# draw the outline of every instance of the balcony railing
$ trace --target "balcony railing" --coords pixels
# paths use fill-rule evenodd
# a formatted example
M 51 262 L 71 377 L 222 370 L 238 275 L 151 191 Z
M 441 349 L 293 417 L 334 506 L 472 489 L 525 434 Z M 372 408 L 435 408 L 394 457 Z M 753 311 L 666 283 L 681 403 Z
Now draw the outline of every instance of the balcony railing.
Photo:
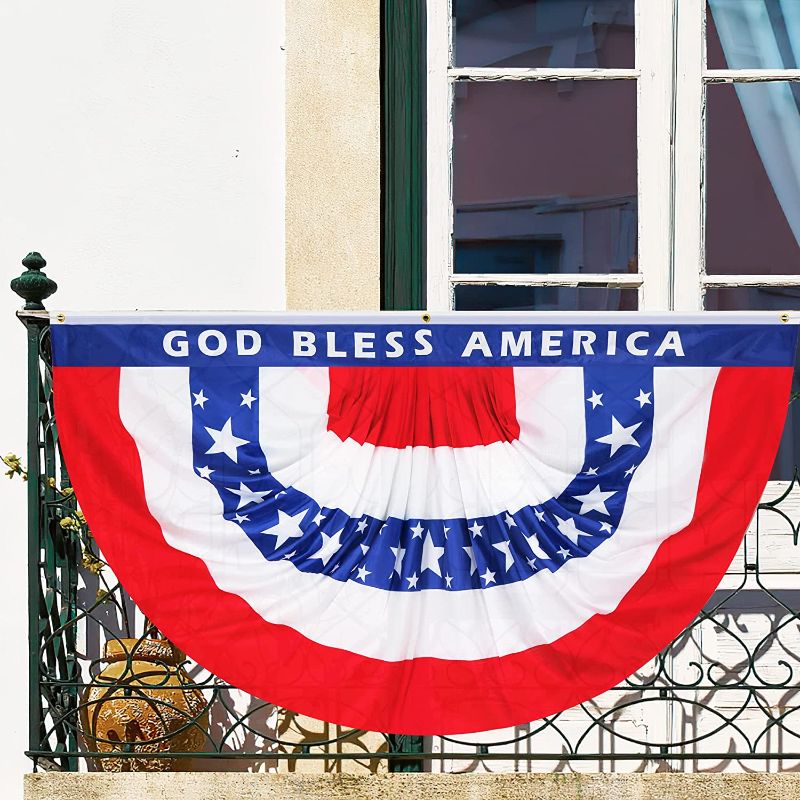
M 797 769 L 800 765 L 800 553 L 797 543 L 800 520 L 800 477 L 771 487 L 771 498 L 761 504 L 736 560 L 712 599 L 693 622 L 658 657 L 605 695 L 565 712 L 513 729 L 463 737 L 416 737 L 348 730 L 302 717 L 240 692 L 174 651 L 141 614 L 103 560 L 82 517 L 61 456 L 53 407 L 49 322 L 41 301 L 56 289 L 41 271 L 44 261 L 31 255 L 15 289 L 28 303 L 19 316 L 28 331 L 28 488 L 29 741 L 27 753 L 38 768 L 74 771 L 85 768 L 114 770 L 219 769 L 224 759 L 232 769 L 304 769 L 308 760 L 321 762 L 315 769 L 341 770 L 355 765 L 371 771 L 576 770 L 656 770 Z M 25 474 L 22 463 L 7 458 L 9 473 Z

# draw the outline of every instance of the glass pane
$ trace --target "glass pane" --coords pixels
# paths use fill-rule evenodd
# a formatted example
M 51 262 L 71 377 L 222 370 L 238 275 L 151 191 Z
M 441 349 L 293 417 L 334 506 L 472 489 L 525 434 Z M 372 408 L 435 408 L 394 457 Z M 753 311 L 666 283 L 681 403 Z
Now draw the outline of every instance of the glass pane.
M 740 287 L 710 288 L 706 290 L 704 307 L 708 310 L 719 311 L 763 310 L 785 311 L 800 310 L 800 287 L 747 286 L 749 287 Z
M 800 84 L 782 81 L 765 83 L 715 84 L 707 86 L 706 243 L 706 269 L 711 274 L 797 274 L 800 269 L 800 97 Z
M 453 178 L 455 254 L 454 268 L 457 273 L 620 273 L 637 272 L 636 81 L 591 81 L 458 83 L 455 89 Z
M 710 69 L 797 69 L 800 50 L 800 0 L 709 0 L 707 7 L 707 64 Z
M 500 285 L 456 285 L 455 290 L 455 309 L 472 311 L 493 310 L 561 310 L 565 311 L 580 310 L 636 310 L 638 306 L 638 291 L 632 288 L 582 287 L 543 287 Z
M 718 288 L 708 289 L 705 296 L 705 309 L 710 310 L 773 310 L 777 311 L 800 310 L 800 287 L 778 287 L 756 286 L 752 287 Z M 791 480 L 795 464 L 800 464 L 800 399 L 789 404 L 785 426 L 777 456 L 770 478 L 772 480 Z M 792 389 L 793 393 L 800 392 L 800 363 L 796 362 Z
M 634 68 L 634 0 L 453 0 L 454 62 L 455 66 L 487 67 Z

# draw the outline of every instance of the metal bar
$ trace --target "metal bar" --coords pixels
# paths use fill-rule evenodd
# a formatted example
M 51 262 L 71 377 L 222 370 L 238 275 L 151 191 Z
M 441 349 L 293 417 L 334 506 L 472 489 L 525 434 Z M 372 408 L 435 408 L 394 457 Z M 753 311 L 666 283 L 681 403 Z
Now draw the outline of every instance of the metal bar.
M 538 274 L 505 274 L 474 273 L 470 274 L 454 274 L 450 278 L 452 284 L 503 285 L 526 286 L 606 286 L 618 288 L 623 287 L 639 287 L 643 281 L 642 275 L 625 273 L 615 274 L 588 274 L 566 273 Z
M 41 745 L 42 724 L 40 688 L 40 666 L 39 596 L 40 590 L 41 468 L 39 435 L 40 417 L 40 358 L 39 347 L 41 322 L 30 318 L 26 323 L 28 354 L 28 402 L 27 425 L 28 498 L 28 563 L 27 567 L 28 587 L 27 597 L 28 601 L 29 694 L 29 748 L 36 751 Z
M 432 760 L 437 761 L 458 760 L 481 761 L 589 761 L 604 760 L 617 761 L 712 760 L 727 761 L 744 760 L 751 761 L 756 760 L 771 761 L 783 759 L 800 760 L 800 752 L 771 752 L 759 753 L 727 751 L 720 752 L 660 753 L 627 753 L 623 752 L 574 754 L 564 753 L 499 753 L 468 751 L 403 753 L 386 751 L 370 752 L 365 751 L 312 753 L 302 751 L 290 753 L 282 752 L 259 752 L 227 751 L 219 752 L 121 751 L 106 752 L 76 751 L 59 752 L 58 756 L 96 758 L 180 759 L 189 758 L 280 760 L 329 760 L 336 761 L 359 760 Z M 26 751 L 25 755 L 31 758 L 52 758 L 53 754 L 48 751 Z M 147 742 L 139 742 L 140 747 Z
M 530 81 L 575 80 L 631 80 L 639 77 L 639 69 L 592 69 L 570 68 L 471 68 L 449 68 L 448 73 L 449 80 L 490 81 L 507 81 L 511 80 Z
M 34 320 L 49 321 L 50 314 L 46 311 L 36 310 L 27 310 L 23 309 L 16 312 L 16 316 L 24 323 L 29 320 Z
M 703 74 L 703 82 L 708 83 L 758 82 L 791 81 L 800 81 L 800 69 L 775 70 L 746 69 L 742 70 L 706 70 Z

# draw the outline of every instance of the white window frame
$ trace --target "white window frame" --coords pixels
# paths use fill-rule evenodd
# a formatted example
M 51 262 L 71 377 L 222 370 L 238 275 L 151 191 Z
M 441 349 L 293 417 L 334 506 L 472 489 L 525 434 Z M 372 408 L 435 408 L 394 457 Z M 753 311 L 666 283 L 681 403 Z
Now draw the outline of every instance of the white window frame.
M 705 289 L 715 287 L 770 286 L 800 286 L 800 275 L 707 275 L 705 268 L 705 88 L 708 84 L 738 81 L 800 80 L 800 70 L 709 70 L 706 66 L 706 0 L 635 0 L 635 65 L 634 69 L 450 68 L 452 49 L 450 0 L 429 0 L 427 34 L 428 77 L 427 92 L 427 297 L 429 310 L 452 309 L 455 286 L 461 284 L 499 284 L 525 286 L 596 286 L 637 289 L 640 311 L 702 311 Z M 453 134 L 453 85 L 458 81 L 535 81 L 540 80 L 637 80 L 638 270 L 637 274 L 605 274 L 455 275 L 453 271 L 453 205 L 452 190 Z

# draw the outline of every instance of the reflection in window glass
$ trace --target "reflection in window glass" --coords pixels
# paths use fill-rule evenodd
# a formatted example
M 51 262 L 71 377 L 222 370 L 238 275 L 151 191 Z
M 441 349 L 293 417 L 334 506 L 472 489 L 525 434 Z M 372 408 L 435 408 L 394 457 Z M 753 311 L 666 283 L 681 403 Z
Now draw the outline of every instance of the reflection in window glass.
M 453 0 L 454 62 L 456 66 L 487 67 L 634 68 L 634 0 Z
M 636 81 L 538 82 L 458 83 L 455 88 L 453 184 L 457 272 L 498 272 L 625 273 L 637 270 Z
M 800 310 L 800 287 L 780 287 L 756 286 L 752 287 L 719 288 L 707 289 L 705 297 L 705 309 L 712 310 L 734 311 L 739 310 L 772 310 L 777 311 Z M 800 399 L 789 404 L 783 435 L 770 480 L 790 480 L 793 474 L 794 464 L 800 464 Z M 792 388 L 793 393 L 800 392 L 800 364 L 796 362 Z
M 517 274 L 557 272 L 561 257 L 562 241 L 555 239 L 511 239 L 507 240 L 474 240 L 457 242 L 455 247 L 454 270 L 455 274 L 462 273 Z
M 602 287 L 518 286 L 483 285 L 456 285 L 455 290 L 455 309 L 474 311 L 497 310 L 560 310 L 564 311 L 581 310 L 593 311 L 604 310 L 637 310 L 638 290 L 631 288 L 623 289 Z
M 706 269 L 709 274 L 797 274 L 800 270 L 800 121 L 800 85 L 784 81 L 761 83 L 714 84 L 707 87 L 706 240 Z
M 707 64 L 710 69 L 797 69 L 800 52 L 800 0 L 709 0 L 707 18 Z
M 754 286 L 711 288 L 706 290 L 704 306 L 706 310 L 719 311 L 763 310 L 785 311 L 800 310 L 800 287 Z

